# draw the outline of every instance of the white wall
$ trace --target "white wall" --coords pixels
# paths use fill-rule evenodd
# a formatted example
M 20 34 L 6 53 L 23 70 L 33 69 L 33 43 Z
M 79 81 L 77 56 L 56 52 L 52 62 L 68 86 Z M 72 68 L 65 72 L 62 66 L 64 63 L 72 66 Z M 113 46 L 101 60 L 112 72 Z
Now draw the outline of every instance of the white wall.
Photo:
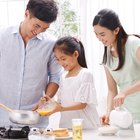
M 18 22 L 22 21 L 24 17 L 24 13 L 26 5 L 26 2 L 27 4 L 28 0 L 0 0 L 0 26 L 7 25 L 17 24 Z

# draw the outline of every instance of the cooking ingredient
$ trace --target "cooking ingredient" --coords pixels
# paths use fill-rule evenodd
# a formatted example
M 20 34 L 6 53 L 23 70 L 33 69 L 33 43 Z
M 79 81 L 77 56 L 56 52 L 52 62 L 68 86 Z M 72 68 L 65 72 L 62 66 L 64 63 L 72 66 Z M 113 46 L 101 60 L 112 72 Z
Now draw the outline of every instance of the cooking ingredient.
M 53 111 L 55 107 L 55 103 L 51 100 L 47 100 L 49 101 L 44 102 L 37 110 L 38 113 L 42 116 L 48 115 L 49 113 Z
M 73 140 L 82 140 L 82 125 L 83 119 L 72 119 L 72 128 L 73 136 Z
M 37 110 L 37 111 L 41 116 L 45 116 L 49 114 L 52 110 L 51 109 L 49 110 Z

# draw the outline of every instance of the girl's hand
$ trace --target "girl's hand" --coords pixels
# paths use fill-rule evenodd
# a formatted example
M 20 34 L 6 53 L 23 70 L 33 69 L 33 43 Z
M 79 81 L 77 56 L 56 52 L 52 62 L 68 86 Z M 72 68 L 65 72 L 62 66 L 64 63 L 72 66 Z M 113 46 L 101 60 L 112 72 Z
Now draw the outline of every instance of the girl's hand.
M 62 108 L 61 104 L 55 101 L 54 100 L 55 105 L 54 109 L 51 111 L 46 113 L 48 114 L 44 115 L 45 116 L 49 116 L 54 113 L 59 112 L 63 109 Z
M 125 95 L 122 93 L 118 94 L 118 95 L 114 97 L 113 102 L 114 107 L 116 107 L 120 106 L 124 103 Z
M 32 110 L 33 111 L 35 111 L 46 102 L 46 100 L 43 96 L 42 99 L 41 97 L 38 103 Z

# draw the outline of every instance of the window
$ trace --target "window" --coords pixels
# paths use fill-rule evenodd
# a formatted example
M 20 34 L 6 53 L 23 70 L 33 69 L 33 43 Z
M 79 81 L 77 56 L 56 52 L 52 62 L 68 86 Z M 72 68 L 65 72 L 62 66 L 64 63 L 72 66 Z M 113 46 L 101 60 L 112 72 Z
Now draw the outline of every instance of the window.
M 24 12 L 26 5 L 26 3 L 29 1 L 25 0 L 0 0 L 0 18 L 1 16 L 0 20 L 1 18 L 0 22 L 0 26 L 7 25 L 9 25 L 16 24 L 22 20 L 23 20 L 24 16 Z
M 80 22 L 79 9 L 78 11 L 79 7 L 78 8 L 79 4 L 79 1 L 81 0 L 58 0 L 59 6 L 59 14 L 57 20 L 54 24 L 52 24 L 50 29 L 48 30 L 52 31 L 55 36 L 58 37 L 67 36 L 65 35 L 79 36 L 80 34 L 80 30 L 79 26 Z
M 78 7 L 79 5 L 79 1 L 81 0 L 57 0 L 59 8 L 59 14 L 56 22 L 52 23 L 48 31 L 50 32 L 57 37 L 59 37 L 67 35 L 79 36 L 80 32 L 79 26 L 79 22 L 80 22 L 78 13 L 79 13 Z M 0 22 L 0 26 L 7 25 L 11 25 L 16 24 L 20 22 L 24 19 L 24 14 L 27 2 L 29 1 L 27 0 L 0 0 L 0 15 L 1 19 Z

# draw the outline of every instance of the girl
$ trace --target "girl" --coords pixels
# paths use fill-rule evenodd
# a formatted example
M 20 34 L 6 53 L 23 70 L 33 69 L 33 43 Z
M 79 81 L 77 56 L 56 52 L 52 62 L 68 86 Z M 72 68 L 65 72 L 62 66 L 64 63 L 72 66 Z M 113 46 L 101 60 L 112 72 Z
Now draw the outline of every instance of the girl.
M 94 31 L 98 39 L 104 44 L 105 48 L 103 59 L 103 63 L 105 67 L 106 77 L 107 75 L 108 91 L 108 95 L 107 112 L 101 119 L 101 123 L 106 124 L 110 123 L 109 122 L 109 116 L 112 109 L 117 106 L 121 106 L 121 105 L 127 109 L 132 115 L 134 119 L 140 119 L 140 38 L 136 35 L 128 35 L 125 31 L 120 22 L 118 15 L 113 11 L 109 9 L 102 9 L 95 17 L 93 21 L 93 25 Z M 118 89 L 119 86 L 119 91 Z
M 87 68 L 87 67 L 84 50 L 82 43 L 78 40 L 72 37 L 68 36 L 66 37 L 60 38 L 56 43 L 54 48 L 54 52 L 58 62 L 65 69 L 66 73 L 63 74 L 60 81 L 60 85 L 58 93 L 58 102 L 56 107 L 53 113 L 56 112 L 61 111 L 60 127 L 64 127 L 71 128 L 72 124 L 71 120 L 74 118 L 82 118 L 84 119 L 83 124 L 83 128 L 86 129 L 95 129 L 98 127 L 99 123 L 99 117 L 96 108 L 97 101 L 96 100 L 96 93 L 93 80 L 93 76 L 92 75 Z

